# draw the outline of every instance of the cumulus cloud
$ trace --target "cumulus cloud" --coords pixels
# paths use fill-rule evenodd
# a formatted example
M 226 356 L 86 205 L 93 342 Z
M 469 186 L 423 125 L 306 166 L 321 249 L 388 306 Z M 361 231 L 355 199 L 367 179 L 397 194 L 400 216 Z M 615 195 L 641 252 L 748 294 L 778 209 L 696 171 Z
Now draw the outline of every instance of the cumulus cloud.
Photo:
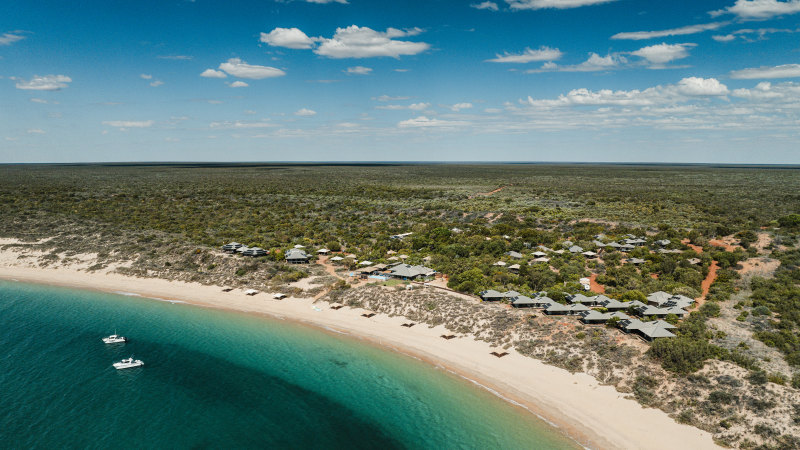
M 28 129 L 27 132 L 29 134 L 45 134 L 46 132 L 44 130 L 40 129 Z
M 145 121 L 103 121 L 102 124 L 108 126 L 118 128 L 146 128 L 150 127 L 154 124 L 154 120 L 147 120 Z
M 231 58 L 226 62 L 220 64 L 218 68 L 228 74 L 239 78 L 254 79 L 256 80 L 261 79 L 284 76 L 285 72 L 282 70 L 272 67 L 248 64 L 244 61 L 238 58 Z
M 398 127 L 403 128 L 423 128 L 446 127 L 452 127 L 466 125 L 466 122 L 458 121 L 441 120 L 434 118 L 429 118 L 425 116 L 419 116 L 419 117 L 406 120 L 398 123 Z
M 458 103 L 451 106 L 450 109 L 455 112 L 457 112 L 464 109 L 469 109 L 473 107 L 472 103 L 464 102 L 462 103 Z
M 751 89 L 744 88 L 736 89 L 732 92 L 732 96 L 755 102 L 764 102 L 768 103 L 781 102 L 786 102 L 796 104 L 800 99 L 800 84 L 789 82 L 783 83 L 778 85 L 774 85 L 769 82 L 761 82 Z
M 630 53 L 633 55 L 641 57 L 645 59 L 650 63 L 654 65 L 662 65 L 678 59 L 689 57 L 688 49 L 696 46 L 697 45 L 692 43 L 674 44 L 669 44 L 664 43 L 646 47 Z
M 733 34 L 729 34 L 727 35 L 716 35 L 712 36 L 712 39 L 719 42 L 728 42 L 733 40 L 737 38 Z
M 294 115 L 304 117 L 308 117 L 313 116 L 317 114 L 316 111 L 309 109 L 305 108 L 301 108 L 301 109 L 295 112 Z
M 495 2 L 489 1 L 485 1 L 483 2 L 469 5 L 473 8 L 485 10 L 495 11 L 499 10 L 498 6 Z
M 714 17 L 726 14 L 733 14 L 743 20 L 765 20 L 777 16 L 797 13 L 800 12 L 800 0 L 789 0 L 785 1 L 773 0 L 737 0 L 734 5 L 720 10 L 709 12 Z
M 702 97 L 716 97 L 728 94 L 728 88 L 717 80 L 713 78 L 706 79 L 694 77 L 681 79 L 677 85 L 656 86 L 642 90 L 623 90 L 615 91 L 606 89 L 594 91 L 585 88 L 575 89 L 554 99 L 534 99 L 530 97 L 520 100 L 521 104 L 534 107 L 545 108 L 580 106 L 636 106 L 640 107 L 683 102 L 691 98 Z
M 185 61 L 192 60 L 194 56 L 186 55 L 160 55 L 156 58 L 170 60 Z
M 567 9 L 612 2 L 616 0 L 506 0 L 512 10 L 526 10 L 549 9 Z
M 552 61 L 560 59 L 563 54 L 559 49 L 543 46 L 536 50 L 527 48 L 521 53 L 511 53 L 505 52 L 503 55 L 497 54 L 495 58 L 486 60 L 487 62 L 504 63 L 526 63 L 536 61 Z
M 353 67 L 348 67 L 344 72 L 349 75 L 366 75 L 370 74 L 373 70 L 372 68 L 361 66 L 355 66 Z
M 526 73 L 537 73 L 553 71 L 566 72 L 589 72 L 610 70 L 615 69 L 628 62 L 626 57 L 615 53 L 609 54 L 605 56 L 601 56 L 595 53 L 590 53 L 587 60 L 577 65 L 567 65 L 561 66 L 552 62 L 547 62 L 539 69 L 535 69 L 527 70 Z
M 375 31 L 367 27 L 352 25 L 346 28 L 337 28 L 332 39 L 320 38 L 318 46 L 314 49 L 314 53 L 331 58 L 354 58 L 387 57 L 399 58 L 404 55 L 416 55 L 429 49 L 430 45 L 424 42 L 418 42 L 398 40 L 395 38 L 417 35 L 423 31 L 418 28 L 403 30 L 389 28 L 384 32 Z
M 70 77 L 63 75 L 49 75 L 41 76 L 35 75 L 30 80 L 26 80 L 17 78 L 10 78 L 16 81 L 16 89 L 29 90 L 56 91 L 67 87 L 67 83 L 73 82 Z
M 266 120 L 262 121 L 225 121 L 213 122 L 209 124 L 209 128 L 236 129 L 250 129 L 267 128 L 276 127 L 277 125 Z
M 270 33 L 260 33 L 260 41 L 272 46 L 289 48 L 294 49 L 309 49 L 313 46 L 314 41 L 302 31 L 297 28 L 279 28 L 281 27 L 273 29 Z
M 25 39 L 25 36 L 16 32 L 7 32 L 0 35 L 0 46 L 7 46 L 19 41 Z
M 757 68 L 749 68 L 730 72 L 730 77 L 736 79 L 764 79 L 787 78 L 793 78 L 800 77 L 800 64 L 784 64 L 786 65 L 770 66 L 764 66 Z
M 421 111 L 427 109 L 431 106 L 430 103 L 421 102 L 419 103 L 415 103 L 408 106 L 409 109 L 414 110 Z
M 148 74 L 146 74 L 142 73 L 141 75 L 140 73 L 140 78 L 147 80 L 152 79 L 152 75 Z
M 723 26 L 728 24 L 728 22 L 714 22 L 714 23 L 691 25 L 673 29 L 654 31 L 620 32 L 610 37 L 611 39 L 624 40 L 640 40 L 663 37 L 694 34 L 711 30 L 715 30 Z
M 201 77 L 212 78 L 226 78 L 227 76 L 224 72 L 208 68 L 200 74 Z
M 148 84 L 152 87 L 158 87 L 164 84 L 164 82 L 160 80 L 155 80 L 152 82 Z
M 720 83 L 717 79 L 713 78 L 706 79 L 697 77 L 690 77 L 681 79 L 677 86 L 678 93 L 688 96 L 720 96 L 728 94 L 728 89 L 724 84 Z
M 234 88 L 238 88 L 247 87 L 250 85 L 245 82 L 237 80 L 229 84 L 229 87 Z

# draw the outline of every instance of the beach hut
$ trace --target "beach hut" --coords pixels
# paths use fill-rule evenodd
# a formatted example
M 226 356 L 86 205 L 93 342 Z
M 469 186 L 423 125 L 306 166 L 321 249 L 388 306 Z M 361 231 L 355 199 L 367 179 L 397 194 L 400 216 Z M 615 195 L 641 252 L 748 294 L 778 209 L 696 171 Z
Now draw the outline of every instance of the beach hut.
M 252 296 L 253 296 L 259 293 L 260 292 L 254 289 L 249 289 L 245 291 L 245 295 Z

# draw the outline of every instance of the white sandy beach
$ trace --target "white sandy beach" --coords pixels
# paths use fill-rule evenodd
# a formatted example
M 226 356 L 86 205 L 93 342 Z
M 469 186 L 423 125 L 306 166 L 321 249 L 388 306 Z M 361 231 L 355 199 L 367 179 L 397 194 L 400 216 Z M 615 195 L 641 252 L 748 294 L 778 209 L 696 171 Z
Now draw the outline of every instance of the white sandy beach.
M 136 278 L 115 274 L 89 273 L 67 268 L 43 269 L 23 266 L 13 251 L 0 252 L 0 278 L 4 279 L 133 294 L 159 299 L 176 300 L 202 306 L 275 316 L 341 332 L 419 357 L 431 363 L 464 376 L 539 415 L 557 426 L 584 445 L 591 448 L 699 449 L 716 447 L 710 434 L 690 426 L 678 424 L 660 410 L 644 408 L 609 386 L 603 386 L 586 374 L 574 374 L 521 355 L 510 349 L 509 355 L 499 359 L 489 353 L 494 350 L 487 343 L 465 338 L 446 340 L 439 337 L 449 331 L 441 327 L 430 328 L 422 324 L 409 328 L 400 326 L 408 320 L 379 314 L 369 319 L 361 316 L 364 310 L 346 307 L 333 311 L 325 301 L 314 304 L 311 298 L 274 300 L 269 292 L 247 297 L 241 289 L 225 293 L 218 287 L 156 279 Z

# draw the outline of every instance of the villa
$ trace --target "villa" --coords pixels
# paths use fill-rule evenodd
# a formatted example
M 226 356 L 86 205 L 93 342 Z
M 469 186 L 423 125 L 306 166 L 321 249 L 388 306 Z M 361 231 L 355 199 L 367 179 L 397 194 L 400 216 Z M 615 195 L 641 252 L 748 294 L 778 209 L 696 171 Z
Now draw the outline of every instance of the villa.
M 288 263 L 293 264 L 308 264 L 310 257 L 306 252 L 300 249 L 294 248 L 287 251 L 285 255 L 285 259 Z

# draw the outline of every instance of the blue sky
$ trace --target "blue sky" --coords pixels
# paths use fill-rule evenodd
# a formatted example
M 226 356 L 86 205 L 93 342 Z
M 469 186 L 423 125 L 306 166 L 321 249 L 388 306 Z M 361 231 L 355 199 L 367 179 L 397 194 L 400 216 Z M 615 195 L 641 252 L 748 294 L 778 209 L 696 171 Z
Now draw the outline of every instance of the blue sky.
M 8 0 L 0 4 L 0 162 L 179 161 L 556 161 L 800 163 L 800 0 L 737 0 L 677 1 L 607 0 L 383 1 L 357 0 L 163 1 L 56 1 Z

